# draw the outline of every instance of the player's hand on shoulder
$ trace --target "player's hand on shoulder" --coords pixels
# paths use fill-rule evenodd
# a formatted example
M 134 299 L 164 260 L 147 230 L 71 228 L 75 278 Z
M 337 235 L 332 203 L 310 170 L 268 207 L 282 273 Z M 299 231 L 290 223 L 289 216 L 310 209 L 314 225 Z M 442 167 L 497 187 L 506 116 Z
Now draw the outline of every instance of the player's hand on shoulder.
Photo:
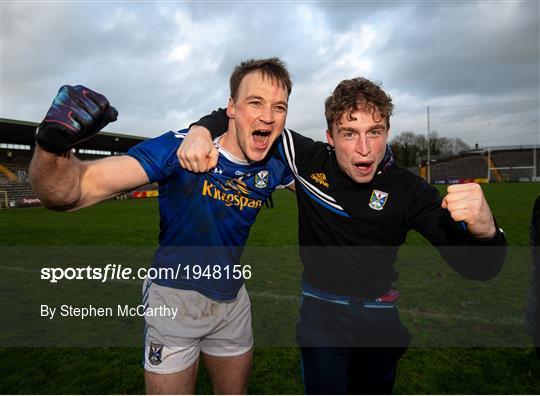
M 177 154 L 181 167 L 189 171 L 197 173 L 203 173 L 217 166 L 219 152 L 213 144 L 211 136 L 207 128 L 197 125 L 193 125 L 184 139 L 177 152 Z
M 447 194 L 443 199 L 441 207 L 448 210 L 454 221 L 462 221 L 466 223 L 469 232 L 477 238 L 490 238 L 496 235 L 496 230 L 494 220 L 491 211 L 479 184 L 475 183 L 450 185 L 447 190 Z
M 110 106 L 109 102 L 104 96 L 81 85 L 74 86 L 64 85 L 60 89 L 46 115 L 37 130 L 36 141 L 41 147 L 50 152 L 61 153 L 68 151 L 76 145 L 97 133 L 109 123 L 117 120 L 118 112 L 114 107 Z

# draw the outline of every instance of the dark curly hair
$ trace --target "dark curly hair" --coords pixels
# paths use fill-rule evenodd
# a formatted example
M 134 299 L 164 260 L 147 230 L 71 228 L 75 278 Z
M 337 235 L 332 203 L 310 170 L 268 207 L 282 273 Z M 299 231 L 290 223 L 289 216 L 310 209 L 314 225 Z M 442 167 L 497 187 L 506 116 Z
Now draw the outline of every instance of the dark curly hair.
M 277 82 L 281 83 L 282 87 L 287 89 L 289 96 L 292 89 L 292 83 L 286 64 L 277 57 L 271 57 L 273 58 L 261 59 L 253 59 L 241 62 L 240 64 L 236 66 L 230 78 L 230 93 L 232 98 L 236 100 L 238 89 L 243 78 L 251 72 L 260 71 L 265 78 L 269 78 Z
M 359 110 L 364 111 L 371 112 L 374 118 L 379 115 L 385 120 L 388 131 L 390 127 L 390 117 L 392 114 L 393 106 L 391 97 L 383 91 L 379 85 L 365 78 L 358 77 L 353 79 L 341 81 L 334 90 L 331 96 L 328 97 L 325 102 L 325 115 L 327 122 L 328 130 L 331 134 L 334 121 L 339 120 L 342 115 L 347 112 L 348 119 L 352 121 L 352 113 Z

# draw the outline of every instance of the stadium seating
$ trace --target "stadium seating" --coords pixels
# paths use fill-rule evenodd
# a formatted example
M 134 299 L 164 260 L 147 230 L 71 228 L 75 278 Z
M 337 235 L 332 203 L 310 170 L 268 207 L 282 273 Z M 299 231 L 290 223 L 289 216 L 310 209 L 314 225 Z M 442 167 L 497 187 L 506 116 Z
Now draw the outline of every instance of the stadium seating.
M 435 183 L 450 183 L 461 180 L 468 179 L 476 179 L 487 178 L 488 174 L 488 156 L 487 152 L 474 151 L 456 156 L 439 159 L 431 163 L 431 180 Z M 491 166 L 490 181 L 506 181 L 510 182 L 527 181 L 531 181 L 533 176 L 533 150 L 530 148 L 502 148 L 491 150 L 490 156 L 491 160 Z M 537 158 L 537 166 L 536 175 L 540 175 L 540 158 Z M 536 154 L 540 156 L 540 152 Z
M 40 206 L 41 202 L 33 191 L 28 178 L 28 170 L 32 155 L 32 151 L 26 150 L 4 149 L 0 149 L 0 209 L 5 206 L 5 192 L 7 193 L 8 203 L 8 207 L 17 207 Z M 124 198 L 144 198 L 157 196 L 157 184 L 148 184 L 122 196 Z M 93 160 L 105 157 L 104 156 L 91 154 L 77 154 L 77 157 L 83 160 Z
M 4 191 L 7 192 L 8 201 L 8 205 L 10 208 L 17 207 L 38 206 L 42 204 L 41 203 L 32 189 L 30 183 L 26 182 L 9 182 L 0 185 L 0 191 Z M 0 195 L 0 199 L 4 199 L 4 195 Z M 2 201 L 1 207 L 4 207 L 4 203 Z
M 480 154 L 466 154 L 460 156 L 445 158 L 431 164 L 431 180 L 435 182 L 439 181 L 447 183 L 452 180 L 485 178 L 487 175 L 487 162 L 485 157 Z
M 0 174 L 6 179 L 13 182 L 18 181 L 23 182 L 28 181 L 28 176 L 27 172 L 31 158 L 31 151 L 21 150 L 4 150 L 0 149 Z M 16 179 L 10 177 L 10 174 L 15 175 Z
M 532 167 L 534 162 L 533 153 L 532 149 L 517 149 L 515 150 L 495 150 L 491 152 L 491 155 L 494 166 L 498 168 L 510 168 L 508 169 L 499 169 L 504 181 L 524 181 L 528 179 L 530 180 L 532 176 L 532 168 L 518 169 L 522 167 Z M 538 164 L 540 158 L 537 158 L 537 170 L 536 175 L 540 174 L 538 171 L 540 168 L 540 164 Z

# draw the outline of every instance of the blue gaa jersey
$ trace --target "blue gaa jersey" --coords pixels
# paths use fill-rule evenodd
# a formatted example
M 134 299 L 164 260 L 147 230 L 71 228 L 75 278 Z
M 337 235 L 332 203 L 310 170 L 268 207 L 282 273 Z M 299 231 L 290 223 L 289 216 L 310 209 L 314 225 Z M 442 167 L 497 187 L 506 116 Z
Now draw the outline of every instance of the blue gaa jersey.
M 219 146 L 219 157 L 217 167 L 204 174 L 195 174 L 181 168 L 176 152 L 182 142 L 187 130 L 171 132 L 139 144 L 128 151 L 128 155 L 137 159 L 146 172 L 151 182 L 159 182 L 160 232 L 159 239 L 160 245 L 155 255 L 153 266 L 161 274 L 154 282 L 163 286 L 197 291 L 211 298 L 224 301 L 234 299 L 243 283 L 241 275 L 240 257 L 251 227 L 265 201 L 278 186 L 291 184 L 293 177 L 285 165 L 274 157 L 252 164 L 236 158 Z

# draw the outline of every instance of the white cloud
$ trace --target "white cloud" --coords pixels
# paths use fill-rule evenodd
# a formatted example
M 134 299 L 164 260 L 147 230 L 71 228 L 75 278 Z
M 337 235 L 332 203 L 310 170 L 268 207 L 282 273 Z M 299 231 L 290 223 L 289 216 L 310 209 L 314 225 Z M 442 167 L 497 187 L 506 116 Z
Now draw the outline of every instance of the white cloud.
M 324 138 L 323 102 L 340 80 L 361 75 L 384 83 L 383 87 L 392 94 L 396 106 L 392 134 L 407 130 L 426 131 L 425 106 L 505 102 L 539 97 L 539 4 L 535 2 L 477 2 L 472 3 L 342 3 L 330 5 L 326 3 L 211 2 L 191 3 L 156 2 L 120 3 L 103 2 L 97 3 L 2 3 L 2 117 L 40 121 L 60 85 L 82 83 L 105 94 L 120 111 L 120 118 L 108 130 L 152 136 L 170 129 L 178 129 L 213 109 L 227 104 L 229 75 L 236 63 L 248 58 L 279 56 L 287 62 L 294 79 L 288 126 L 318 138 Z M 534 108 L 524 115 L 511 105 L 503 110 L 516 125 L 523 121 L 523 130 L 539 127 L 530 120 L 540 118 Z M 510 134 L 504 128 L 509 120 L 490 115 L 491 135 L 502 141 Z M 462 121 L 456 121 L 452 132 L 470 136 L 471 123 L 467 130 Z M 536 135 L 513 133 L 515 142 L 530 142 Z M 479 113 L 476 119 L 467 117 L 468 122 L 486 123 Z M 492 127 L 500 120 L 501 129 Z

